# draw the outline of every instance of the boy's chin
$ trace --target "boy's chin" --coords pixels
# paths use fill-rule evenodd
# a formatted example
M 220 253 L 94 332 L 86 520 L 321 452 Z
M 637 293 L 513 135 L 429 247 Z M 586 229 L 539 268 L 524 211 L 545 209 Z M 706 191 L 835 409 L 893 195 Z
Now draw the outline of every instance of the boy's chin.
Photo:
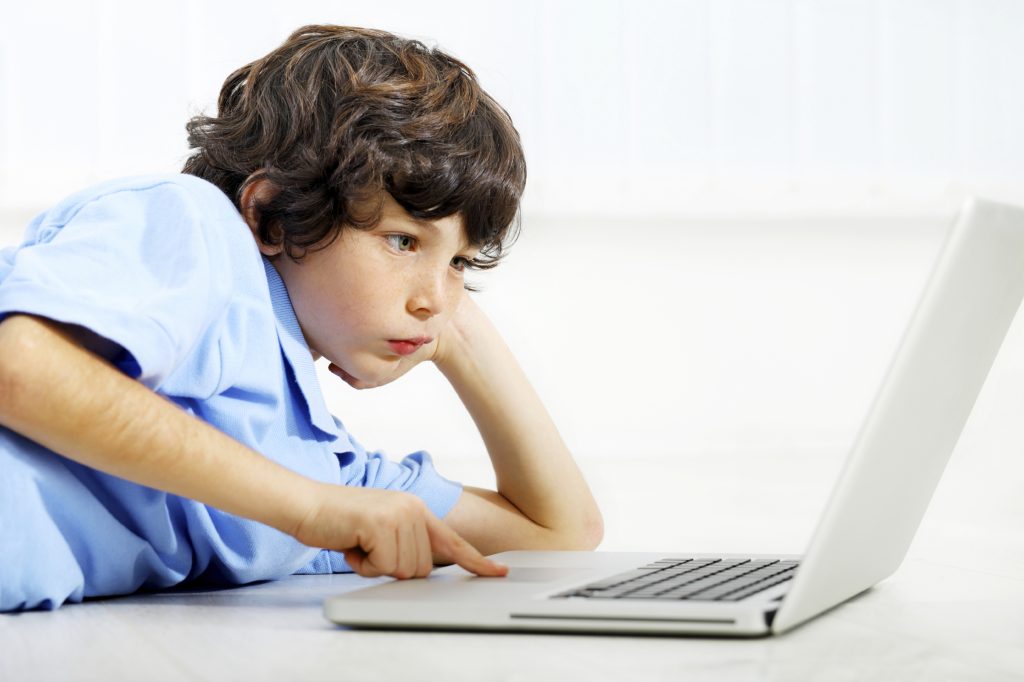
M 387 367 L 362 367 L 358 365 L 349 365 L 354 369 L 350 371 L 332 362 L 329 366 L 329 371 L 340 378 L 352 387 L 363 390 L 387 385 L 401 376 L 405 372 L 398 372 L 394 363 Z

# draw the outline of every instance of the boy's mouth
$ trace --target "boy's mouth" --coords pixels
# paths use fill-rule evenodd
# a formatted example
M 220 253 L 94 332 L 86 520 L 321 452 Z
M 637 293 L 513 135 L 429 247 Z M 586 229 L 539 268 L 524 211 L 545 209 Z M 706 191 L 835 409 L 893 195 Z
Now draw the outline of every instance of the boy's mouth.
M 433 339 L 429 337 L 416 337 L 416 338 L 397 340 L 389 340 L 388 343 L 394 352 L 403 356 L 409 355 L 418 350 L 421 346 L 431 342 Z

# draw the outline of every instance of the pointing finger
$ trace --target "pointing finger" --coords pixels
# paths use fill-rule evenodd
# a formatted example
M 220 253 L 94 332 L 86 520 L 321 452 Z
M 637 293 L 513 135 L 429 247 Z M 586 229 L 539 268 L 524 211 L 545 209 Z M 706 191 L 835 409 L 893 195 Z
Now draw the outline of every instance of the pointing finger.
M 480 576 L 497 577 L 507 575 L 508 567 L 485 557 L 447 525 L 435 518 L 427 518 L 427 530 L 430 537 L 431 545 L 445 560 L 452 561 L 468 571 Z

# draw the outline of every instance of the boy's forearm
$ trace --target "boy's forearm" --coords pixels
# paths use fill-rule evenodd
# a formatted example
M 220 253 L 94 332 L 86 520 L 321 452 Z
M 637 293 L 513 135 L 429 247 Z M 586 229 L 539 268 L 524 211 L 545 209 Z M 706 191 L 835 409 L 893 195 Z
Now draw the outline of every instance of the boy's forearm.
M 265 523 L 289 533 L 305 513 L 301 506 L 309 480 L 264 457 L 198 419 L 191 416 L 78 345 L 61 326 L 33 317 L 13 316 L 0 323 L 0 423 L 50 449 L 82 464 L 141 484 L 194 499 L 232 513 Z
M 467 299 L 463 304 L 472 306 L 467 312 L 475 318 L 460 326 L 453 348 L 436 364 L 454 388 L 476 424 L 487 448 L 495 472 L 498 492 L 535 523 L 548 529 L 585 538 L 599 538 L 601 534 L 601 516 L 590 490 L 551 418 L 518 363 L 498 332 L 473 301 Z

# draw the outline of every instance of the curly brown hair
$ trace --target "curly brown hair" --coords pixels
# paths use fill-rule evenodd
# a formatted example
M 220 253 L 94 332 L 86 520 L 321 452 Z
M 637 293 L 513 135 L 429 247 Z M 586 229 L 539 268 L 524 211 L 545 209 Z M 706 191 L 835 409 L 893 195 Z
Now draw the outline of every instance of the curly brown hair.
M 385 190 L 414 218 L 430 220 L 461 214 L 469 242 L 482 250 L 474 265 L 493 268 L 518 232 L 520 200 L 526 179 L 526 165 L 519 137 L 507 112 L 481 88 L 474 73 L 463 63 L 440 50 L 378 30 L 312 24 L 298 29 L 278 49 L 230 74 L 220 91 L 217 116 L 196 115 L 186 126 L 191 153 L 182 170 L 216 184 L 238 206 L 245 187 L 257 178 L 268 179 L 278 192 L 259 206 L 259 238 L 267 244 L 282 245 L 290 257 L 301 258 L 307 249 L 326 247 L 347 225 L 366 230 L 379 222 Z M 377 209 L 366 212 L 367 201 Z

